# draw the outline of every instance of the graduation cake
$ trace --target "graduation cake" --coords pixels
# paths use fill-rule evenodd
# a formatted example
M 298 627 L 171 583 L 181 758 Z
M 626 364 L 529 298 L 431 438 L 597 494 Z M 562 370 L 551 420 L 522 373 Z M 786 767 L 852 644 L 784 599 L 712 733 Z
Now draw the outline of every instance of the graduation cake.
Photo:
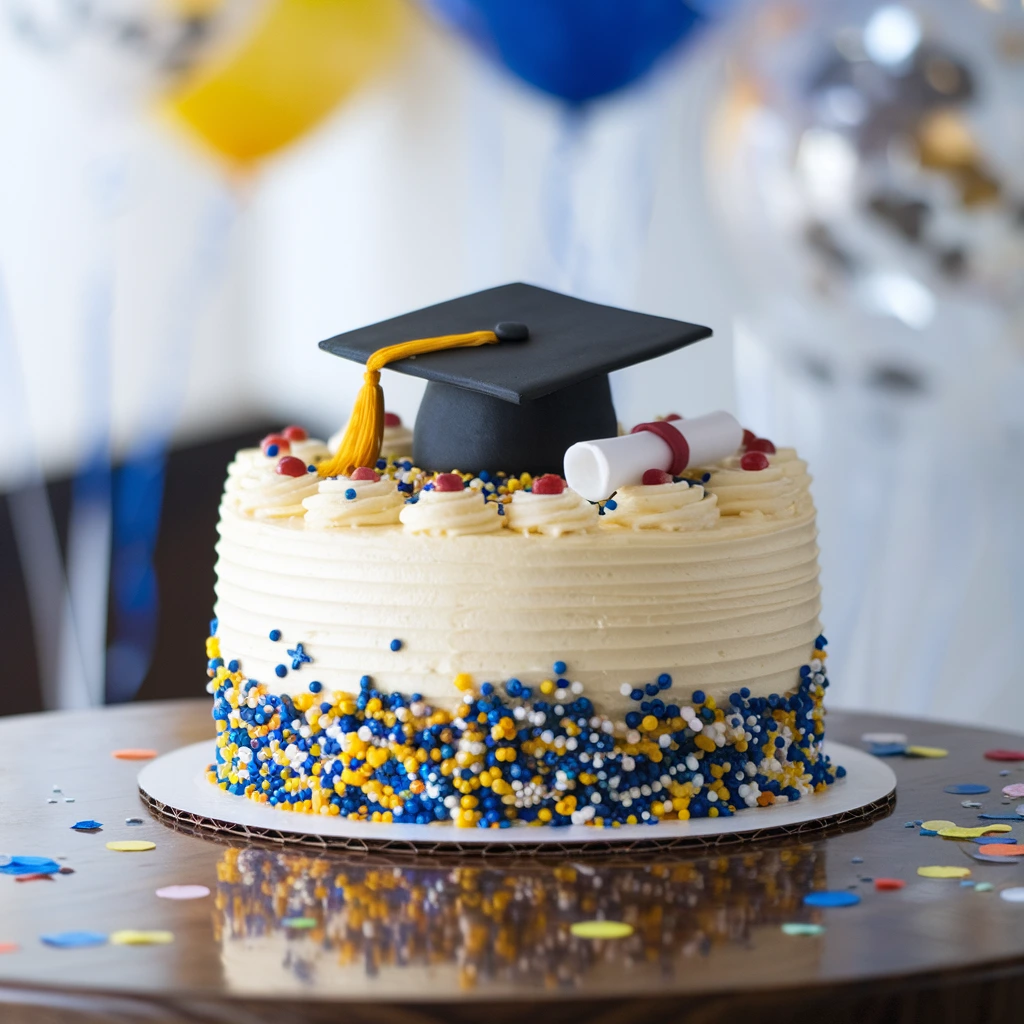
M 811 795 L 842 774 L 823 753 L 826 651 L 820 628 L 815 514 L 805 464 L 792 452 L 742 429 L 728 413 L 659 419 L 619 433 L 607 373 L 681 348 L 711 335 L 708 328 L 589 303 L 519 283 L 478 293 L 323 341 L 324 351 L 365 364 L 365 380 L 344 435 L 327 446 L 292 426 L 239 453 L 227 473 L 219 530 L 215 619 L 206 645 L 218 749 L 209 780 L 232 793 L 283 809 L 388 822 L 504 828 L 517 824 L 617 826 L 733 813 Z M 385 411 L 379 373 L 385 368 L 424 378 L 428 382 L 412 433 Z

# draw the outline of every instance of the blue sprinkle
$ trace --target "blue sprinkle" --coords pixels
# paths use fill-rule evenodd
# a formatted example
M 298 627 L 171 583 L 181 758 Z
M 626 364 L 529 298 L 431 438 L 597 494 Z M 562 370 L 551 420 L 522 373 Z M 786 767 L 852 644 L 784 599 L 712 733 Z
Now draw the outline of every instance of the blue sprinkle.
M 672 676 L 666 673 L 662 673 L 657 680 L 658 689 L 667 689 L 671 687 L 672 683 Z
M 280 640 L 282 635 L 280 629 L 272 629 L 269 634 L 269 640 L 276 642 Z
M 846 907 L 856 905 L 861 902 L 860 896 L 854 892 L 834 890 L 814 891 L 804 896 L 803 902 L 805 906 L 820 907 Z
M 403 643 L 401 640 L 396 638 L 390 642 L 390 647 L 391 651 L 396 652 L 402 649 Z
M 71 829 L 78 831 L 95 831 L 102 828 L 102 823 L 91 819 L 87 819 L 85 820 L 79 821 L 72 825 Z
M 982 784 L 966 783 L 948 785 L 944 787 L 944 792 L 948 794 L 957 795 L 978 795 L 990 792 L 990 787 Z
M 354 500 L 357 496 L 357 491 L 353 488 L 347 488 L 344 493 L 344 497 L 348 500 Z
M 607 510 L 612 511 L 617 508 L 617 502 L 613 499 L 608 499 L 605 503 L 604 508 Z
M 104 945 L 108 942 L 106 934 L 89 931 L 66 931 L 68 932 L 55 933 L 41 936 L 41 941 L 47 945 L 59 948 L 79 948 Z
M 891 743 L 889 744 L 872 744 L 869 748 L 869 753 L 877 757 L 886 757 L 903 755 L 906 750 L 906 744 Z
M 316 466 L 315 466 L 311 464 L 307 465 L 307 472 L 312 473 L 316 472 Z
M 643 690 L 638 688 L 634 688 L 630 694 L 630 698 L 635 702 L 642 701 L 645 695 Z
M 265 451 L 266 456 L 270 457 L 274 457 L 278 455 L 280 450 L 278 444 L 272 444 L 268 445 Z
M 561 676 L 566 672 L 567 667 L 564 661 L 559 660 L 554 662 L 553 667 L 554 674 Z
M 308 687 L 309 691 L 315 694 L 321 692 L 322 688 L 322 683 L 314 680 L 309 683 Z
M 209 632 L 211 636 L 216 635 L 219 623 L 219 621 L 216 617 L 210 620 Z
M 703 704 L 706 699 L 705 693 L 701 690 L 697 690 L 692 693 L 691 697 L 693 704 Z
M 239 671 L 239 662 L 233 658 L 228 664 L 228 670 L 233 673 Z
M 283 678 L 287 675 L 288 669 L 284 664 L 278 664 L 275 668 L 275 673 L 279 678 Z

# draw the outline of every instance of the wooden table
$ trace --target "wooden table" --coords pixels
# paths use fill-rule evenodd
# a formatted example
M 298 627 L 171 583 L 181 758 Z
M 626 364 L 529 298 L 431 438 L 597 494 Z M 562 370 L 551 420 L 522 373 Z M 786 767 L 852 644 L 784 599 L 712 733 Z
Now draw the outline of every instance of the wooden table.
M 0 1020 L 13 1024 L 73 1021 L 400 1022 L 674 1021 L 825 1020 L 832 1022 L 1018 1022 L 1024 1014 L 1024 906 L 1000 899 L 998 889 L 1024 884 L 1024 867 L 976 862 L 954 841 L 919 836 L 906 820 L 943 818 L 974 825 L 977 812 L 942 790 L 953 781 L 991 785 L 984 810 L 1007 814 L 999 789 L 1024 777 L 1022 766 L 984 760 L 988 748 L 1024 748 L 1021 737 L 919 721 L 833 713 L 828 726 L 834 738 L 855 745 L 865 730 L 903 731 L 916 743 L 948 748 L 946 759 L 892 759 L 899 781 L 897 810 L 891 817 L 833 833 L 728 849 L 597 861 L 429 862 L 289 851 L 221 842 L 177 831 L 145 815 L 135 784 L 139 764 L 110 757 L 116 747 L 153 747 L 164 752 L 213 734 L 207 700 L 0 719 L 0 851 L 59 857 L 74 873 L 26 883 L 0 874 L 0 943 L 17 943 L 21 949 L 0 955 Z M 167 929 L 176 937 L 172 945 L 55 949 L 42 945 L 40 935 L 69 930 Z M 628 922 L 635 932 L 622 940 L 595 941 L 572 936 L 571 924 L 598 918 Z M 971 867 L 974 882 L 993 882 L 996 891 L 978 892 L 955 881 L 918 878 L 917 867 L 931 863 Z M 807 891 L 850 887 L 863 898 L 857 907 L 819 910 L 802 906 Z M 155 889 L 180 882 L 206 885 L 212 896 L 182 903 L 155 897 Z M 107 840 L 152 839 L 157 849 L 143 853 L 109 852 Z M 787 936 L 779 927 L 785 922 L 820 922 L 826 930 L 818 936 Z M 866 878 L 906 879 L 902 891 L 878 892 Z M 76 833 L 69 825 L 87 817 L 104 822 L 102 833 Z M 142 827 L 124 824 L 129 816 L 147 817 Z

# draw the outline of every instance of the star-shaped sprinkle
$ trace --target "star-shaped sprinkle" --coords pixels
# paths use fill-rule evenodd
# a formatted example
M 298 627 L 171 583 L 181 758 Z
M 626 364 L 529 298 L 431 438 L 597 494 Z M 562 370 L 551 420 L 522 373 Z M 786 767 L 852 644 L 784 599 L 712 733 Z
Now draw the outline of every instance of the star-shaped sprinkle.
M 294 649 L 288 649 L 287 652 L 292 659 L 292 670 L 298 670 L 303 663 L 310 663 L 313 659 L 303 650 L 303 644 L 299 641 Z

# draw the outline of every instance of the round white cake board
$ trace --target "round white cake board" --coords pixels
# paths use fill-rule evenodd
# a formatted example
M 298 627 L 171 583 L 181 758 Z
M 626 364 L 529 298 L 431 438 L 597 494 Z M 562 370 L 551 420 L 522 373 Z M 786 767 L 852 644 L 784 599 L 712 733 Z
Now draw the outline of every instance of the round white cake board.
M 825 749 L 835 764 L 844 766 L 848 774 L 824 791 L 795 801 L 741 811 L 732 817 L 661 821 L 657 824 L 603 828 L 582 825 L 557 828 L 458 829 L 451 825 L 386 824 L 281 810 L 226 792 L 208 781 L 205 774 L 215 754 L 211 742 L 203 741 L 161 756 L 142 769 L 137 780 L 143 799 L 154 813 L 190 830 L 287 844 L 329 848 L 407 852 L 512 853 L 665 848 L 672 846 L 709 846 L 813 831 L 832 826 L 870 820 L 892 810 L 897 777 L 884 761 L 855 748 L 827 740 Z

